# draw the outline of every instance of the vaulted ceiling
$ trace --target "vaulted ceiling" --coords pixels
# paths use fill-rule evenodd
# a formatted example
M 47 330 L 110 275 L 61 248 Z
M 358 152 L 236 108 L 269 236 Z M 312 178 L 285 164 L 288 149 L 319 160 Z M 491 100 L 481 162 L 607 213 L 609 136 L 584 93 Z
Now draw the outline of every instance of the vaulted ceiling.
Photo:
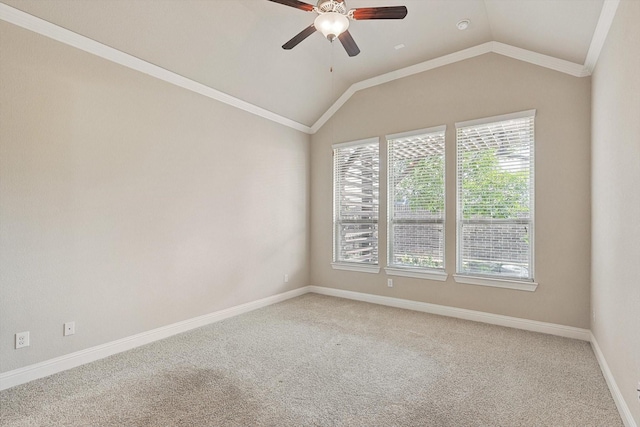
M 264 0 L 1 0 L 7 5 L 165 69 L 306 126 L 312 126 L 352 84 L 492 41 L 582 65 L 586 60 L 605 0 L 346 0 L 348 8 L 406 5 L 409 13 L 404 20 L 351 21 L 350 32 L 362 51 L 357 57 L 348 57 L 339 42 L 331 43 L 319 33 L 314 34 L 290 51 L 282 50 L 281 45 L 313 22 L 315 14 Z M 461 32 L 455 24 L 462 19 L 470 19 L 469 28 Z

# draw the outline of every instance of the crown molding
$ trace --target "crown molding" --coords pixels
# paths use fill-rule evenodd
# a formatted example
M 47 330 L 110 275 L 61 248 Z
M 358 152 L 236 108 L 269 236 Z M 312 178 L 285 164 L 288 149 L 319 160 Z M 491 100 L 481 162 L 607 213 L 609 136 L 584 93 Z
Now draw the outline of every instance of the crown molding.
M 311 128 L 307 126 L 232 96 L 148 62 L 101 43 L 4 4 L 0 2 L 0 19 L 23 28 L 121 65 L 215 100 L 245 111 L 252 114 L 308 134 L 311 133 Z
M 584 66 L 591 73 L 593 72 L 600 54 L 616 13 L 620 0 L 605 0 L 601 12 L 598 22 L 596 26 L 586 58 Z
M 492 52 L 518 60 L 547 68 L 556 71 L 568 74 L 575 77 L 585 77 L 591 74 L 584 66 L 579 64 L 542 54 L 510 45 L 494 41 L 492 44 Z
M 358 91 L 440 67 L 488 53 L 494 53 L 547 68 L 577 77 L 585 77 L 591 74 L 584 66 L 579 64 L 498 42 L 488 42 L 450 54 L 378 76 L 353 84 L 345 92 L 311 127 L 312 133 L 316 133 L 348 100 L 351 96 Z
M 352 84 L 343 94 L 311 127 L 311 133 L 316 133 L 354 94 L 358 91 L 376 86 L 426 71 L 447 65 L 487 53 L 491 51 L 491 42 L 487 42 L 470 48 L 440 57 L 384 74 Z
M 584 66 L 579 64 L 494 41 L 488 42 L 453 53 L 352 84 L 311 127 L 305 125 L 257 106 L 138 58 L 6 5 L 0 2 L 0 19 L 116 63 L 210 98 L 299 131 L 313 135 L 358 91 L 458 62 L 488 53 L 494 53 L 578 77 L 586 77 L 592 73 L 616 12 L 620 0 L 605 0 Z

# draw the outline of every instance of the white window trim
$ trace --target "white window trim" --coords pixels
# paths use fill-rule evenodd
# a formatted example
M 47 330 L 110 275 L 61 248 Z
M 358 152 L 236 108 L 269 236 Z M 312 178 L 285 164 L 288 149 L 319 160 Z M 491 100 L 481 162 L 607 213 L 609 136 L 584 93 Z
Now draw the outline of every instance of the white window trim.
M 535 166 L 532 175 L 532 185 L 534 190 L 531 196 L 530 225 L 531 246 L 530 263 L 530 271 L 533 278 L 522 280 L 495 277 L 473 276 L 457 273 L 459 271 L 461 259 L 459 249 L 462 236 L 462 224 L 458 217 L 460 210 L 458 188 L 459 186 L 457 144 L 457 136 L 456 138 L 456 271 L 453 275 L 455 282 L 475 285 L 496 287 L 530 291 L 535 291 L 538 285 L 535 281 L 535 205 Z M 536 117 L 537 109 L 531 109 L 523 111 L 455 123 L 456 135 L 459 128 L 530 117 Z M 532 153 L 535 165 L 535 148 Z
M 517 280 L 501 279 L 490 277 L 470 276 L 458 274 L 454 274 L 453 277 L 456 282 L 466 284 L 510 289 L 533 292 L 537 289 L 538 283 L 533 281 L 523 280 Z
M 381 268 L 377 265 L 372 265 L 353 263 L 338 263 L 332 262 L 331 265 L 333 269 L 337 270 L 341 270 L 361 272 L 365 273 L 378 274 Z
M 419 269 L 415 268 L 403 267 L 385 267 L 384 269 L 387 275 L 407 277 L 440 281 L 446 281 L 448 278 L 448 274 L 442 271 L 436 270 Z
M 350 147 L 370 144 L 374 143 L 378 143 L 379 145 L 379 137 L 370 137 L 372 138 L 367 138 L 359 140 L 333 144 L 332 147 L 333 150 L 342 148 L 346 148 Z
M 391 176 L 389 172 L 389 157 L 387 153 L 386 179 L 387 185 L 387 216 L 386 220 L 387 226 L 387 259 L 388 267 L 384 267 L 387 275 L 391 275 L 442 281 L 447 281 L 448 275 L 445 271 L 447 266 L 446 247 L 446 221 L 447 211 L 446 207 L 447 203 L 446 178 L 446 150 L 444 159 L 445 171 L 444 179 L 445 183 L 445 197 L 442 223 L 443 231 L 443 265 L 441 269 L 436 269 L 418 268 L 391 264 L 391 255 L 392 251 L 391 246 L 392 208 L 389 200 Z M 446 125 L 442 125 L 433 127 L 386 135 L 385 138 L 388 147 L 389 140 L 405 138 L 432 133 L 443 132 L 445 136 L 445 151 L 446 149 Z
M 378 274 L 380 270 L 379 264 L 364 264 L 332 261 L 331 264 L 333 270 L 340 270 L 362 272 L 367 273 Z M 372 137 L 364 139 L 332 144 L 332 149 L 333 151 L 337 149 L 370 144 L 374 143 L 377 144 L 379 150 L 380 138 L 378 137 Z M 335 216 L 334 217 L 334 227 L 332 240 L 333 240 L 334 254 L 336 245 L 335 238 Z M 333 198 L 335 204 L 335 172 L 334 170 Z M 376 223 L 379 228 L 380 221 L 379 212 Z M 335 206 L 333 208 L 333 215 L 335 215 Z M 379 238 L 378 240 L 378 252 L 379 250 Z M 379 253 L 378 255 L 378 263 L 379 261 Z M 333 167 L 335 168 L 335 162 Z
M 485 124 L 491 123 L 511 120 L 536 116 L 536 109 L 529 110 L 512 113 L 484 118 L 477 119 L 461 122 L 455 122 L 455 128 L 457 129 L 463 127 L 475 126 Z
M 446 132 L 446 125 L 439 126 L 411 131 L 400 133 L 388 135 L 385 137 L 387 141 L 391 139 L 398 139 L 411 137 L 431 133 L 442 132 Z

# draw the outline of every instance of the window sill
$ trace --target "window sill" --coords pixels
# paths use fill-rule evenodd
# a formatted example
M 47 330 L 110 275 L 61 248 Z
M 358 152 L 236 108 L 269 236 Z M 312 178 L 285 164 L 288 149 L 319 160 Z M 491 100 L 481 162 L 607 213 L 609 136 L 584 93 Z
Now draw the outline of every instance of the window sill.
M 459 283 L 484 286 L 495 287 L 534 292 L 539 284 L 533 281 L 509 279 L 504 279 L 483 277 L 454 274 L 453 276 L 455 281 Z
M 332 268 L 337 270 L 341 270 L 354 271 L 374 274 L 378 274 L 381 268 L 377 265 L 372 265 L 349 263 L 331 263 Z
M 446 281 L 448 277 L 448 274 L 438 271 L 420 269 L 408 268 L 390 267 L 386 267 L 385 271 L 387 275 L 399 276 L 415 278 L 432 280 L 441 281 Z

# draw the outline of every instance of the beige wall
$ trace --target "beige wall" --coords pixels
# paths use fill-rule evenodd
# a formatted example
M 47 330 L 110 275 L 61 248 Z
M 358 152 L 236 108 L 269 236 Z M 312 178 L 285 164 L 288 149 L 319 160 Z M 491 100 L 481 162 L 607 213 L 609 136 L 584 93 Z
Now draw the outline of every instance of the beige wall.
M 0 23 L 0 373 L 193 317 L 310 284 L 402 298 L 587 328 L 590 300 L 596 317 L 591 326 L 635 419 L 640 422 L 634 387 L 640 379 L 639 288 L 640 230 L 640 151 L 638 57 L 640 35 L 634 23 L 640 16 L 640 2 L 622 1 L 593 79 L 572 77 L 491 53 L 356 93 L 348 103 L 313 138 L 7 24 Z M 386 158 L 384 135 L 447 124 L 447 273 L 455 271 L 455 122 L 518 111 L 536 108 L 536 279 L 540 285 L 535 293 L 408 278 L 393 276 L 395 288 L 387 288 L 384 271 L 376 275 L 330 269 L 332 232 L 332 144 L 379 135 L 383 165 Z M 386 175 L 384 166 L 381 175 L 380 262 L 385 266 L 386 224 Z M 13 334 L 29 329 L 31 347 L 13 350 Z M 76 320 L 77 335 L 62 338 L 62 323 Z M 589 151 L 591 113 L 593 117 L 592 160 Z M 283 284 L 285 272 L 292 278 Z
M 311 284 L 427 302 L 584 328 L 589 328 L 590 234 L 590 78 L 577 78 L 494 54 L 488 54 L 358 92 L 340 110 L 312 139 L 311 152 L 312 185 Z M 536 127 L 536 205 L 535 265 L 538 288 L 534 293 L 523 291 L 459 284 L 449 277 L 447 283 L 394 276 L 394 288 L 387 288 L 385 273 L 373 274 L 334 270 L 330 266 L 332 250 L 332 143 L 380 136 L 382 164 L 386 162 L 386 144 L 383 135 L 446 124 L 447 185 L 446 270 L 450 275 L 455 271 L 455 122 L 537 108 Z M 381 220 L 379 236 L 381 266 L 385 266 L 386 224 L 386 167 L 381 169 Z
M 640 425 L 640 409 L 636 389 L 640 380 L 640 77 L 640 30 L 637 23 L 640 18 L 640 1 L 622 0 L 620 4 L 593 76 L 592 144 L 592 308 L 594 315 L 592 331 L 605 357 L 620 390 L 637 424 Z
M 295 288 L 308 284 L 309 136 L 125 68 L 0 21 L 1 64 L 0 73 L 0 371 L 6 371 Z M 14 333 L 29 330 L 31 347 L 14 350 Z M 77 334 L 63 339 L 62 330 L 65 321 L 76 321 Z M 291 277 L 289 283 L 282 282 L 285 272 Z

